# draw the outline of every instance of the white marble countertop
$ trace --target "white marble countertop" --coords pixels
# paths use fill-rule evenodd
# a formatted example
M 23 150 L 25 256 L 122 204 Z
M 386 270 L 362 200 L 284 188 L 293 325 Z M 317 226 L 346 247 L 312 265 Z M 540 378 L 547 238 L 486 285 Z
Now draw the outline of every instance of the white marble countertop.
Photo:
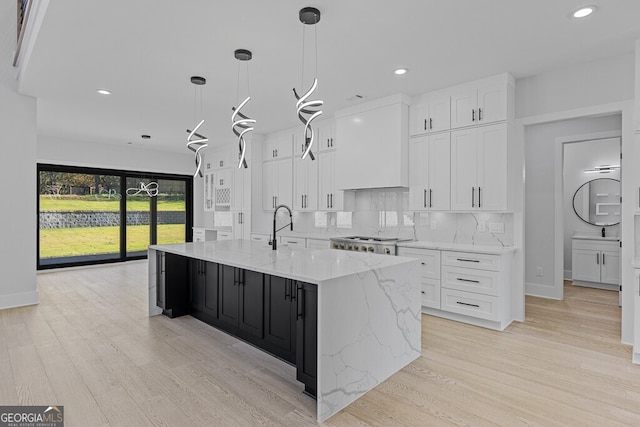
M 417 262 L 417 259 L 402 257 L 326 249 L 316 250 L 281 246 L 278 250 L 274 251 L 260 242 L 248 240 L 224 240 L 203 242 L 163 245 L 153 245 L 148 248 L 194 258 L 268 274 L 316 284 L 329 280 L 341 277 L 368 272 L 375 269 Z
M 621 237 L 613 236 L 609 236 L 603 237 L 599 236 L 579 235 L 575 235 L 571 237 L 573 238 L 572 239 L 582 240 L 586 240 L 607 241 L 619 241 Z
M 445 250 L 452 251 L 492 254 L 503 254 L 513 252 L 517 249 L 511 246 L 497 246 L 481 245 L 461 244 L 445 242 L 419 241 L 413 241 L 407 242 L 398 243 L 398 247 Z

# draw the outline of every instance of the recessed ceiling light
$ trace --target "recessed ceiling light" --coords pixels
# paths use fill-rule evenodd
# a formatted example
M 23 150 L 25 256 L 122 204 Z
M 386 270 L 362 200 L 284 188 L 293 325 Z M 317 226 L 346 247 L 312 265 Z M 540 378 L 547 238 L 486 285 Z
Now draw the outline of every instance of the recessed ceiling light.
M 399 75 L 403 75 L 409 70 L 405 68 L 399 68 L 395 70 L 394 69 L 394 74 Z
M 104 89 L 98 89 L 97 92 L 98 94 L 105 95 L 110 95 L 111 93 L 111 91 Z
M 576 18 L 583 18 L 588 16 L 595 12 L 596 8 L 595 6 L 589 6 L 581 8 L 573 13 L 573 17 Z

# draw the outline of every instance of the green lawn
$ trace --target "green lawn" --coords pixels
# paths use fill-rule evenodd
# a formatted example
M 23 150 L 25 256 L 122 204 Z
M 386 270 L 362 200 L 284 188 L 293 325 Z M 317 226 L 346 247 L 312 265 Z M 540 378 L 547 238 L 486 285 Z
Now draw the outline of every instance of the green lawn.
M 120 207 L 120 201 L 113 199 L 97 199 L 93 196 L 79 196 L 75 197 L 59 198 L 52 197 L 48 195 L 40 195 L 40 211 L 118 211 Z M 159 211 L 185 211 L 185 200 L 164 200 L 160 197 L 157 204 Z M 140 197 L 127 200 L 127 209 L 133 211 L 148 211 L 150 208 L 149 199 Z
M 48 258 L 74 256 L 115 253 L 119 253 L 119 227 L 84 227 L 82 228 L 47 229 L 40 230 L 40 258 Z M 128 251 L 133 252 L 147 249 L 149 242 L 149 226 L 144 225 L 140 226 L 131 226 L 127 228 Z M 184 224 L 164 224 L 158 226 L 158 240 L 160 244 L 179 243 L 184 242 L 185 230 Z

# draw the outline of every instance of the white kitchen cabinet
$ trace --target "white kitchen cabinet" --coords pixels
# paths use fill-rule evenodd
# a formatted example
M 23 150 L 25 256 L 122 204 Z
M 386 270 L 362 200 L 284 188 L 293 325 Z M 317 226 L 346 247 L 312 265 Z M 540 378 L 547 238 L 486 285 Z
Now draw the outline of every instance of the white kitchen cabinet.
M 572 239 L 572 274 L 573 284 L 577 285 L 607 289 L 616 290 L 620 283 L 620 254 L 619 241 L 615 240 L 603 240 L 597 237 L 593 239 L 575 238 Z
M 429 98 L 419 103 L 411 105 L 410 110 L 410 136 L 416 136 L 450 129 L 451 123 L 451 99 L 448 94 L 444 95 L 440 94 Z
M 451 209 L 455 211 L 483 210 L 488 211 L 503 210 L 507 209 L 508 174 L 507 123 L 470 128 L 451 132 Z
M 266 162 L 263 163 L 263 210 L 273 211 L 277 205 L 284 204 L 291 207 L 292 195 L 293 188 L 292 184 L 293 176 L 293 163 L 291 158 L 281 160 Z
M 247 240 L 250 239 L 251 225 L 250 213 L 250 209 L 244 211 L 232 212 L 233 220 L 232 231 L 233 239 L 243 239 Z
M 203 174 L 203 180 L 204 188 L 203 192 L 204 200 L 204 212 L 211 212 L 215 211 L 215 173 L 211 170 L 206 170 Z
M 507 120 L 508 88 L 506 84 L 502 82 L 489 82 L 481 81 L 470 86 L 452 93 L 451 98 L 450 117 L 452 129 L 457 128 L 481 124 L 485 124 Z
M 634 331 L 633 362 L 640 365 L 640 268 L 634 268 L 634 277 L 635 279 L 632 291 L 634 295 Z
M 319 153 L 319 185 L 318 210 L 325 211 L 336 211 L 353 210 L 355 196 L 352 191 L 342 191 L 337 189 L 336 180 L 336 155 L 337 151 L 333 150 Z
M 213 170 L 218 170 L 232 167 L 232 161 L 233 155 L 231 146 L 226 146 L 212 150 L 211 149 L 210 158 L 211 158 L 210 163 Z
M 278 238 L 279 240 L 278 245 L 281 246 L 289 246 L 293 248 L 306 248 L 306 240 L 305 238 L 297 237 L 283 236 L 279 236 Z
M 297 157 L 294 160 L 294 190 L 293 209 L 297 211 L 314 211 L 318 210 L 318 190 L 319 168 L 319 158 L 312 160 L 308 157 L 304 159 Z
M 233 173 L 231 168 L 218 170 L 215 174 L 214 178 L 215 206 L 216 210 L 223 208 L 229 208 L 231 205 L 231 197 L 233 178 Z
M 270 236 L 265 234 L 250 233 L 250 240 L 258 242 L 262 242 L 267 247 L 270 241 Z
M 415 248 L 410 248 L 398 247 L 398 256 L 410 257 L 419 259 L 421 264 L 421 293 L 422 297 L 421 302 L 422 306 L 440 309 L 440 283 L 441 275 L 440 277 L 441 259 L 439 250 Z
M 263 160 L 267 161 L 286 158 L 293 156 L 293 138 L 297 128 L 293 129 L 276 132 L 268 135 L 265 140 L 263 146 Z
M 442 133 L 418 137 L 410 139 L 410 168 L 409 172 L 410 210 L 450 210 L 451 191 L 450 182 L 450 156 L 451 148 L 449 131 Z
M 199 227 L 193 227 L 193 242 L 216 241 L 216 231 L 212 229 L 207 229 Z
M 223 231 L 217 231 L 217 240 L 230 240 L 234 239 L 233 233 L 234 232 L 230 230 L 228 230 Z
M 332 150 L 337 148 L 336 128 L 334 120 L 325 120 L 318 123 L 317 130 L 318 144 L 317 151 L 323 151 Z

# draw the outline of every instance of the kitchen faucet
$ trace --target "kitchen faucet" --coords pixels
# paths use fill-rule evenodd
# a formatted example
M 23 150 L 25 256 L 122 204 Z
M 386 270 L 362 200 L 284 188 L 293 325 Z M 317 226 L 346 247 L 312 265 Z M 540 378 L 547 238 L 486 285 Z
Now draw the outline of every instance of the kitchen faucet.
M 281 204 L 276 207 L 274 211 L 273 224 L 273 237 L 271 242 L 272 248 L 272 250 L 277 250 L 277 246 L 276 233 L 286 227 L 289 226 L 291 231 L 293 230 L 292 213 L 291 209 L 287 206 L 283 204 Z M 284 208 L 288 210 L 290 218 L 290 223 L 278 229 L 276 229 L 276 215 L 278 211 L 280 208 Z

